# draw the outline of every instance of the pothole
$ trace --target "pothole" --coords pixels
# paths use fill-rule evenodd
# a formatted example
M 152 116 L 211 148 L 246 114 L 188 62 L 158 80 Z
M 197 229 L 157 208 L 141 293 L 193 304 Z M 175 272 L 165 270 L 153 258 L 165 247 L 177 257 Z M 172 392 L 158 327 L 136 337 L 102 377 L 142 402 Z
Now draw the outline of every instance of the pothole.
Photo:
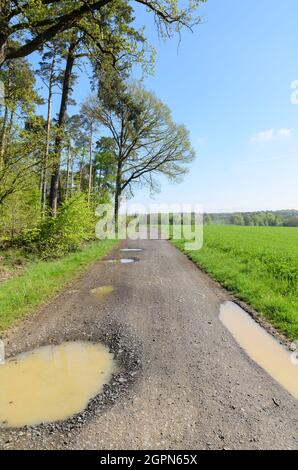
M 31 426 L 46 422 L 55 422 L 64 420 L 84 410 L 90 400 L 102 391 L 103 385 L 109 382 L 112 375 L 116 368 L 113 356 L 104 345 L 87 342 L 65 342 L 57 346 L 52 345 L 44 346 L 32 351 L 18 355 L 8 360 L 4 364 L 0 364 L 0 426 L 10 428 L 18 428 L 26 425 Z
M 107 286 L 102 286 L 92 289 L 91 292 L 94 295 L 98 298 L 101 298 L 110 294 L 114 292 L 115 288 L 114 287 L 110 285 L 105 285 Z
M 254 361 L 258 364 L 281 385 L 296 398 L 298 399 L 298 362 L 293 359 L 293 355 L 280 344 L 263 328 L 254 321 L 253 318 L 240 307 L 232 302 L 226 302 L 221 305 L 220 312 L 220 319 L 241 346 Z

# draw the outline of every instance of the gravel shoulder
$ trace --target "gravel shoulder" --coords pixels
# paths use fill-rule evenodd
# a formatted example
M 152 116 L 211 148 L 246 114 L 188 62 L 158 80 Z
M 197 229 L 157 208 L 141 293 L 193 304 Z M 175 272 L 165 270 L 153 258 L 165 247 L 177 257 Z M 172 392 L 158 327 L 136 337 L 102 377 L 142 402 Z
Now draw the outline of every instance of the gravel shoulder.
M 131 264 L 108 263 L 106 259 L 96 264 L 84 275 L 44 307 L 5 334 L 6 353 L 11 355 L 47 344 L 57 344 L 66 340 L 104 341 L 114 353 L 120 369 L 102 394 L 89 403 L 87 410 L 65 422 L 12 431 L 0 430 L 0 448 L 13 449 L 202 449 L 297 449 L 298 429 L 297 402 L 246 355 L 218 319 L 221 301 L 229 299 L 229 295 L 167 241 L 138 241 L 123 242 L 121 246 L 143 248 L 137 254 L 121 252 L 119 246 L 109 254 L 108 258 L 137 256 L 138 262 Z M 112 285 L 116 290 L 100 299 L 91 294 L 91 290 L 104 285 Z

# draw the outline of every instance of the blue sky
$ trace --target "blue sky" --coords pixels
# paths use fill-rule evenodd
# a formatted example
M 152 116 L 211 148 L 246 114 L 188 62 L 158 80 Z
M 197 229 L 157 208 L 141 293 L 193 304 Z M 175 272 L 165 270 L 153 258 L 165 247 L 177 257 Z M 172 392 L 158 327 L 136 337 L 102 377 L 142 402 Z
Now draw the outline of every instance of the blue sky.
M 172 109 L 175 121 L 185 124 L 190 131 L 192 143 L 197 153 L 197 157 L 183 183 L 177 185 L 169 184 L 162 179 L 162 191 L 151 199 L 147 190 L 138 191 L 134 201 L 152 203 L 202 203 L 206 212 L 298 208 L 298 105 L 291 104 L 291 83 L 298 78 L 298 37 L 297 28 L 298 0 L 210 0 L 201 8 L 202 24 L 192 33 L 184 33 L 179 47 L 177 38 L 167 42 L 158 41 L 152 16 L 138 7 L 137 23 L 146 26 L 146 35 L 157 50 L 155 75 L 145 78 L 145 84 Z M 81 76 L 76 95 L 77 101 L 87 95 L 86 77 Z

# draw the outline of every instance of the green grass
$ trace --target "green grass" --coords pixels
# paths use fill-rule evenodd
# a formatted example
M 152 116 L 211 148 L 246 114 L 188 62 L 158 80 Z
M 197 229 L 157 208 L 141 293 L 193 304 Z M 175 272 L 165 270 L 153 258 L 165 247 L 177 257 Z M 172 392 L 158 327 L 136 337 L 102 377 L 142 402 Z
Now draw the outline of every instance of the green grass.
M 201 250 L 187 252 L 188 257 L 236 296 L 250 305 L 260 314 L 264 316 L 276 327 L 292 339 L 298 339 L 298 228 L 270 227 L 254 227 L 220 226 L 212 225 L 204 227 L 204 245 Z M 184 240 L 172 240 L 173 244 L 184 252 Z
M 117 242 L 113 240 L 106 240 L 104 241 L 96 241 L 89 244 L 82 250 L 68 255 L 60 259 L 51 261 L 41 261 L 29 263 L 21 274 L 0 284 L 0 331 L 11 325 L 14 321 L 24 316 L 53 296 L 64 286 L 85 270 L 87 266 L 93 263 L 102 257 L 115 246 Z

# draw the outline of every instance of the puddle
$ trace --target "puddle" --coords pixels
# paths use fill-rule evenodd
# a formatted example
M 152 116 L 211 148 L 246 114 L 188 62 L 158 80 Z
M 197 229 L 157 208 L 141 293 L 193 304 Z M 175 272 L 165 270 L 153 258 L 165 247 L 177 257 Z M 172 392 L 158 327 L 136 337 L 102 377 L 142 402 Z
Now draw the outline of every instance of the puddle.
M 134 263 L 138 260 L 131 258 L 123 258 L 121 259 L 120 260 L 120 264 L 125 264 Z
M 226 302 L 221 305 L 220 314 L 220 319 L 222 322 L 232 334 L 239 344 L 256 363 L 257 363 L 269 374 L 286 389 L 298 400 L 298 366 L 292 362 L 292 355 L 256 322 L 253 319 L 250 315 L 237 305 L 232 302 Z
M 126 252 L 140 252 L 144 250 L 140 248 L 124 248 L 119 251 Z
M 139 260 L 135 258 L 118 258 L 120 259 L 116 259 L 108 260 L 108 263 L 117 264 L 126 264 L 135 263 Z
M 101 286 L 97 288 L 92 289 L 91 292 L 93 294 L 97 297 L 100 298 L 104 296 L 108 295 L 114 292 L 115 288 L 114 287 L 110 285 L 105 285 L 107 286 Z
M 97 395 L 102 389 L 103 385 L 109 381 L 114 369 L 113 356 L 104 345 L 85 342 L 65 342 L 58 346 L 48 345 L 17 356 L 0 365 L 0 427 L 19 427 L 63 420 L 85 409 L 89 400 Z

